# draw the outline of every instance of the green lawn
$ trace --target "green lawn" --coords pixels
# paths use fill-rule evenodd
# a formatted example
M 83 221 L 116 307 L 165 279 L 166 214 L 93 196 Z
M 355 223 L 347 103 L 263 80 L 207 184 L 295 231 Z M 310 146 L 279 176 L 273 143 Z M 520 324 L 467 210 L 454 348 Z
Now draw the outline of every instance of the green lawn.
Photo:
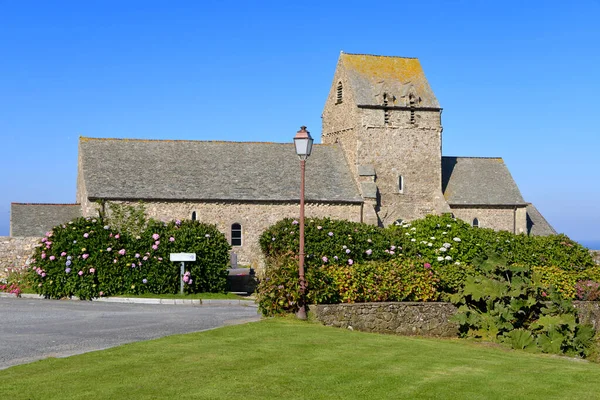
M 193 334 L 175 336 L 62 359 L 50 359 L 0 371 L 0 398 L 13 399 L 289 399 L 581 399 L 600 398 L 600 365 L 566 358 L 530 354 L 459 340 L 441 340 L 388 336 L 355 332 L 285 319 L 270 319 L 255 323 L 229 327 Z

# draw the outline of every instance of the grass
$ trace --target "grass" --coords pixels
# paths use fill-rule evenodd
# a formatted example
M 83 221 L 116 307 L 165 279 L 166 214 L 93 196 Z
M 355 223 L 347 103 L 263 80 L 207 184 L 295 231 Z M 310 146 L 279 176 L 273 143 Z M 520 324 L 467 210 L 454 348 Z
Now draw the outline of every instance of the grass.
M 286 319 L 268 319 L 260 322 L 130 344 L 102 351 L 61 359 L 49 359 L 0 371 L 0 393 L 2 398 L 19 399 L 229 399 L 233 398 L 256 399 L 533 399 L 597 398 L 600 391 L 600 365 L 566 358 L 532 354 L 483 345 L 462 340 L 441 340 L 391 336 L 354 332 Z

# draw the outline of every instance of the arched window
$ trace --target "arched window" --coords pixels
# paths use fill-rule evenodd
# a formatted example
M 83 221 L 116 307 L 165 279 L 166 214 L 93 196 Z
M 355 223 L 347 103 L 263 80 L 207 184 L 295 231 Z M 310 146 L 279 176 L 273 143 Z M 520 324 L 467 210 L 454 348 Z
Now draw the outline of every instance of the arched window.
M 473 221 L 472 226 L 476 228 L 480 227 L 479 226 L 479 222 L 478 218 L 474 218 Z
M 337 97 L 336 104 L 342 103 L 343 97 L 343 87 L 341 82 L 338 82 L 337 89 Z
M 197 217 L 196 211 L 193 211 L 191 216 L 191 220 L 194 221 L 196 221 Z
M 242 244 L 242 228 L 240 224 L 239 223 L 235 223 L 231 225 L 231 245 L 234 246 L 241 246 Z

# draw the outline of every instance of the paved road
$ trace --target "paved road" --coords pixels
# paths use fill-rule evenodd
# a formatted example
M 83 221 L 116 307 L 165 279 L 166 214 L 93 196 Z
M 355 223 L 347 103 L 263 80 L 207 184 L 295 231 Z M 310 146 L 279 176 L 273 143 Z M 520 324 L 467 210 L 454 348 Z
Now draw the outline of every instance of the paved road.
M 259 319 L 256 308 L 240 306 L 201 306 L 128 304 L 78 301 L 42 300 L 7 298 L 0 298 L 0 369 L 49 357 L 63 357 L 111 347 L 126 343 L 152 339 L 170 335 L 205 330 Z

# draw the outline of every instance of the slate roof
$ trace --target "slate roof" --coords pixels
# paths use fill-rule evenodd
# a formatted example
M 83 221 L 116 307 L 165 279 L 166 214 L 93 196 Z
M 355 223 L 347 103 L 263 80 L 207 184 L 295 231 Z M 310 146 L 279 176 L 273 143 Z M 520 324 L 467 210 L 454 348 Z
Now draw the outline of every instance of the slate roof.
M 53 204 L 19 203 L 11 203 L 11 236 L 25 236 L 40 237 L 57 225 L 61 224 L 81 216 L 80 204 Z
M 556 230 L 552 227 L 537 209 L 533 204 L 529 203 L 526 208 L 527 212 L 527 226 L 528 234 L 532 235 L 541 236 L 545 236 L 550 235 L 557 234 Z
M 98 139 L 81 137 L 80 144 L 83 177 L 89 198 L 165 200 L 299 201 L 300 175 L 300 165 L 292 143 L 266 143 L 244 142 L 113 139 Z M 341 202 L 361 203 L 362 199 L 340 148 L 335 145 L 315 145 L 306 165 L 306 201 Z
M 501 158 L 452 157 L 442 157 L 442 187 L 445 198 L 449 205 L 527 205 L 520 192 L 508 169 Z
M 388 106 L 409 106 L 408 95 L 411 90 L 421 100 L 415 107 L 441 108 L 438 101 L 429 85 L 419 61 L 417 58 L 396 57 L 358 54 L 352 54 L 342 53 L 339 57 L 346 72 L 352 89 L 355 95 L 357 105 L 378 106 L 383 105 L 383 93 L 388 93 Z M 393 97 L 397 100 L 394 104 Z

